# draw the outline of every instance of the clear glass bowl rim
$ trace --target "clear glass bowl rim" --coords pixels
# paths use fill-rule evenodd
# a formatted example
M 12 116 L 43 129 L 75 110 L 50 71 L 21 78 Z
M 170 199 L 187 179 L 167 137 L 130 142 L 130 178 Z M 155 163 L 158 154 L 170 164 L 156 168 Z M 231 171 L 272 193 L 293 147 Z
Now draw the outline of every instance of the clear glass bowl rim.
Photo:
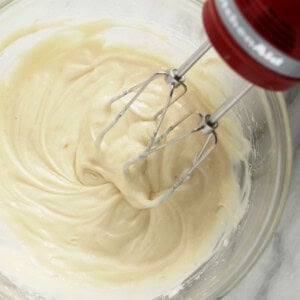
M 281 140 L 278 158 L 281 167 L 279 171 L 280 175 L 280 182 L 278 187 L 277 206 L 262 232 L 260 234 L 260 238 L 248 258 L 240 267 L 238 272 L 232 276 L 215 290 L 212 294 L 209 295 L 209 299 L 219 299 L 223 297 L 235 286 L 242 280 L 251 269 L 261 255 L 268 244 L 274 233 L 281 217 L 289 189 L 292 161 L 292 146 L 291 133 L 288 113 L 283 93 L 279 92 L 266 92 L 268 97 L 273 99 L 275 104 L 275 108 L 280 115 L 281 118 L 276 118 L 275 122 L 279 123 L 278 127 L 282 129 L 277 133 L 279 135 L 278 139 Z M 11 5 L 23 0 L 0 0 L 0 12 L 2 11 Z M 204 4 L 205 0 L 187 0 L 201 6 Z

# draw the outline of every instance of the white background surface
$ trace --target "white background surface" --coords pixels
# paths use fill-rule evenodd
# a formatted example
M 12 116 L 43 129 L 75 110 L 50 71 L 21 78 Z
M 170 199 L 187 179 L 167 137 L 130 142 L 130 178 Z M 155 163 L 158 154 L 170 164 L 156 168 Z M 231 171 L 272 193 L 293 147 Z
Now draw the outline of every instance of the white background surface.
M 300 300 L 300 86 L 287 94 L 287 101 L 290 118 L 293 142 L 294 154 L 292 176 L 289 194 L 281 220 L 272 239 L 262 255 L 249 273 L 223 300 Z

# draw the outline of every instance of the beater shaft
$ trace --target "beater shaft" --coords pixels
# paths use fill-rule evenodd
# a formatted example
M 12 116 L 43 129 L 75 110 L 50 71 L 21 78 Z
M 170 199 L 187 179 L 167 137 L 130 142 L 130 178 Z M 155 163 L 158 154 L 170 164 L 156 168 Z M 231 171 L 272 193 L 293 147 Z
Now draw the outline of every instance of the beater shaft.
M 251 83 L 247 85 L 238 95 L 231 99 L 229 99 L 222 103 L 222 105 L 212 114 L 211 115 L 208 122 L 215 123 L 225 114 L 244 96 L 253 86 Z
M 218 126 L 218 120 L 228 112 L 236 103 L 240 101 L 243 96 L 253 87 L 253 84 L 249 83 L 241 90 L 239 94 L 232 98 L 230 98 L 222 103 L 213 114 L 209 115 L 206 116 L 205 125 L 209 127 L 203 129 L 203 133 L 208 133 L 213 130 Z
M 176 76 L 179 76 L 177 77 L 182 78 L 194 65 L 199 59 L 203 57 L 203 56 L 211 47 L 210 41 L 206 39 L 201 45 L 185 62 L 177 69 Z

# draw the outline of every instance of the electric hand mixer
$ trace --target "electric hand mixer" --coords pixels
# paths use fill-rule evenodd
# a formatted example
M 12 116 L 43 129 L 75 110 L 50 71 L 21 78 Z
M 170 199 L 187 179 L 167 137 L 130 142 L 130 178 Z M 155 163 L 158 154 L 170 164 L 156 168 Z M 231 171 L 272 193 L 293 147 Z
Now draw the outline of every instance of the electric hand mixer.
M 201 133 L 207 135 L 206 139 L 191 165 L 171 187 L 159 197 L 149 202 L 149 206 L 154 206 L 166 200 L 185 182 L 189 179 L 192 173 L 213 150 L 216 146 L 217 142 L 216 128 L 218 127 L 218 120 L 242 98 L 251 88 L 253 84 L 270 90 L 284 90 L 300 82 L 300 3 L 296 0 L 208 0 L 203 7 L 203 20 L 208 39 L 178 68 L 172 68 L 167 71 L 157 72 L 144 81 L 133 86 L 110 100 L 109 105 L 132 93 L 127 103 L 110 124 L 105 127 L 96 140 L 96 144 L 99 148 L 105 136 L 151 83 L 159 78 L 163 77 L 170 90 L 163 107 L 155 116 L 156 125 L 148 144 L 143 152 L 129 160 L 124 166 L 124 172 L 128 172 L 131 165 L 145 158 L 152 153 L 181 140 L 195 133 Z M 211 44 L 229 66 L 250 82 L 240 93 L 231 99 L 226 100 L 213 114 L 207 115 L 198 114 L 201 120 L 198 126 L 183 134 L 165 142 L 165 138 L 181 123 L 188 119 L 192 114 L 183 116 L 177 123 L 171 126 L 160 135 L 159 130 L 169 107 L 187 91 L 187 87 L 184 81 L 184 76 L 201 57 L 210 49 Z M 176 97 L 174 91 L 180 87 L 182 91 Z

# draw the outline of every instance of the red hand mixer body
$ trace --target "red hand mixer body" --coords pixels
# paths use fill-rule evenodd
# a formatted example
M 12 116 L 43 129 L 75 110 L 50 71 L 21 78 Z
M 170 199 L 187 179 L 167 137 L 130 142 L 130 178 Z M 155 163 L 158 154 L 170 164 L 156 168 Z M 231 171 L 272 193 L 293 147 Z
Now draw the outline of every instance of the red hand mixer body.
M 300 82 L 300 2 L 296 0 L 208 0 L 205 4 L 203 10 L 203 22 L 208 36 L 213 46 L 230 67 L 250 82 L 267 89 L 276 90 L 284 90 Z
M 154 82 L 163 78 L 169 89 L 169 94 L 163 102 L 163 108 L 156 113 L 152 119 L 155 123 L 154 129 L 144 150 L 126 162 L 123 167 L 124 173 L 128 174 L 132 165 L 138 161 L 145 159 L 150 155 L 193 134 L 206 134 L 203 145 L 199 145 L 199 150 L 191 163 L 190 167 L 183 171 L 178 180 L 168 189 L 151 201 L 144 201 L 142 207 L 151 207 L 156 206 L 165 201 L 185 182 L 189 179 L 192 173 L 214 149 L 217 143 L 216 129 L 220 118 L 239 101 L 252 88 L 253 84 L 270 90 L 284 90 L 300 82 L 300 19 L 299 0 L 208 0 L 205 4 L 203 10 L 203 23 L 210 41 L 206 40 L 181 66 L 152 74 L 145 80 L 136 84 L 110 100 L 109 105 L 127 96 L 126 103 L 113 120 L 101 131 L 96 140 L 96 144 L 99 148 L 105 136 L 140 97 L 143 92 Z M 184 82 L 184 76 L 209 49 L 212 45 L 228 65 L 249 82 L 237 95 L 224 101 L 212 114 L 205 115 L 195 111 L 183 116 L 175 123 L 162 132 L 161 125 L 170 106 L 181 98 L 187 91 L 187 86 Z M 180 135 L 169 138 L 170 132 L 187 120 L 195 116 L 198 121 L 194 127 Z

